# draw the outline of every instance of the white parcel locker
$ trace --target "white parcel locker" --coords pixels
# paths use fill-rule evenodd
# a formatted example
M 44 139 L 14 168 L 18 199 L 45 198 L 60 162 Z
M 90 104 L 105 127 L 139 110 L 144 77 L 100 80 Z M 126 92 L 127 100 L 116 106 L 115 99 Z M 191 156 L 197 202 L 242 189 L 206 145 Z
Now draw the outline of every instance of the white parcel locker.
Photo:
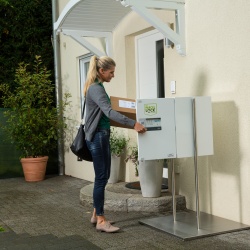
M 138 134 L 138 160 L 144 160 L 165 159 L 172 158 L 180 158 L 193 157 L 195 145 L 194 142 L 194 130 L 196 135 L 196 142 L 197 156 L 213 155 L 213 139 L 212 116 L 211 98 L 205 96 L 203 97 L 186 97 L 168 98 L 146 99 L 141 99 L 137 100 L 137 120 L 147 128 L 147 132 L 144 134 Z
M 249 226 L 205 213 L 200 213 L 199 196 L 198 156 L 202 156 L 213 155 L 214 151 L 213 142 L 212 112 L 211 97 L 181 97 L 175 98 L 174 105 L 175 115 L 170 118 L 175 118 L 176 152 L 176 158 L 187 157 L 194 157 L 195 181 L 196 209 L 196 213 L 190 211 L 186 213 L 176 213 L 175 180 L 175 176 L 174 163 L 172 170 L 172 189 L 173 211 L 173 215 L 169 215 L 165 218 L 161 217 L 140 220 L 140 223 L 145 224 L 179 237 L 184 240 L 189 239 L 193 239 L 201 237 L 240 230 L 249 229 Z M 154 145 L 161 145 L 164 144 L 169 146 L 167 140 L 166 142 L 163 136 L 158 143 L 154 141 Z M 141 146 L 146 153 L 145 146 L 140 144 L 142 136 L 139 136 L 139 150 Z M 154 154 L 157 149 L 158 150 L 157 146 L 151 149 Z M 150 144 L 150 141 L 143 140 L 146 145 Z M 155 157 L 151 157 L 152 161 Z M 152 156 L 151 153 L 148 158 Z
M 140 161 L 147 160 L 159 159 L 176 158 L 175 128 L 174 100 L 173 98 L 159 98 L 155 99 L 137 99 L 137 108 L 136 112 L 137 120 L 147 128 L 147 132 L 143 134 L 138 134 L 138 158 Z

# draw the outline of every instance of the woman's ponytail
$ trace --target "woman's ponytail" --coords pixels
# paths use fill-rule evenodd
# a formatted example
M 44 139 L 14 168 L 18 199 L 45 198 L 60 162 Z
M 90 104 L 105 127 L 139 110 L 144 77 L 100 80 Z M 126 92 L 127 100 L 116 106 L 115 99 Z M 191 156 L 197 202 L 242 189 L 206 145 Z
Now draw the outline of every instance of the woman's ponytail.
M 86 80 L 84 88 L 84 96 L 86 96 L 87 91 L 89 87 L 93 82 L 94 84 L 94 82 L 97 77 L 97 60 L 98 60 L 97 56 L 93 55 L 90 61 L 89 67 Z
M 99 73 L 98 72 L 100 68 L 103 68 L 105 70 L 111 69 L 114 65 L 115 68 L 116 64 L 115 61 L 111 58 L 107 56 L 103 56 L 99 58 L 98 57 L 94 55 L 91 59 L 90 62 L 86 80 L 84 88 L 84 96 L 86 96 L 86 94 L 90 85 L 94 83 L 97 77 L 100 80 L 98 76 Z

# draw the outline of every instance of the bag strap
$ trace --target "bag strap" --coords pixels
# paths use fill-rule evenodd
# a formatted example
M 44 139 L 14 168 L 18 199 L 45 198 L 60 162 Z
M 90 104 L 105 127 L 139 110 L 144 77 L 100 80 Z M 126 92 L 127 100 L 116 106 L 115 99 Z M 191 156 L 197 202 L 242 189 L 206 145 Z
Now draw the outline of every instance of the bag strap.
M 84 98 L 84 106 L 83 107 L 81 119 L 83 120 L 84 115 L 85 107 L 86 100 Z

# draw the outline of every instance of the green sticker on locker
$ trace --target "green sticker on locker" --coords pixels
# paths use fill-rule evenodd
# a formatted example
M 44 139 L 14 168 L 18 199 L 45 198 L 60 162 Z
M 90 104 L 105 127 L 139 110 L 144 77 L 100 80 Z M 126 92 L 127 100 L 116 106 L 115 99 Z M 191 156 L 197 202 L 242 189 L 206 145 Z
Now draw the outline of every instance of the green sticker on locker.
M 156 115 L 157 113 L 157 104 L 155 103 L 152 103 L 148 104 L 144 104 L 144 114 L 147 115 Z

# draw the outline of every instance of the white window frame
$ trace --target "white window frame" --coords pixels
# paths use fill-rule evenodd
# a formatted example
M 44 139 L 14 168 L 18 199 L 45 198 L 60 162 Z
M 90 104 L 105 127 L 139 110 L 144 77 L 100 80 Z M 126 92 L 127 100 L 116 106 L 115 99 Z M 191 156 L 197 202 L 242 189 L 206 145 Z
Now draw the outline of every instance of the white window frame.
M 80 94 L 81 110 L 81 114 L 82 116 L 82 111 L 84 103 L 84 98 L 85 100 L 83 93 L 84 87 L 86 80 L 88 70 L 88 66 L 87 65 L 89 64 L 90 60 L 93 55 L 92 53 L 89 53 L 85 55 L 80 57 L 79 60 L 79 64 L 80 82 Z

